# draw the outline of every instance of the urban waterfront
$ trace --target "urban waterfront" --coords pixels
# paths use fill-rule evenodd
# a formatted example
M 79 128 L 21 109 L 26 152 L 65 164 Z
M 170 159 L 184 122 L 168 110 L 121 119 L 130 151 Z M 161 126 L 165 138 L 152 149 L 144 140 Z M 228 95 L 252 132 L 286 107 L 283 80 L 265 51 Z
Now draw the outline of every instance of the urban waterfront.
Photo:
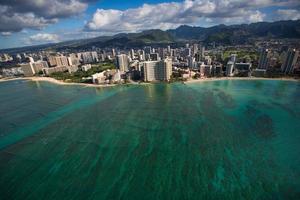
M 299 199 L 300 195 L 300 101 L 300 83 L 295 81 L 259 80 L 223 80 L 183 84 L 179 83 L 118 86 L 111 88 L 90 88 L 78 86 L 67 86 L 21 80 L 0 83 L 0 199 Z

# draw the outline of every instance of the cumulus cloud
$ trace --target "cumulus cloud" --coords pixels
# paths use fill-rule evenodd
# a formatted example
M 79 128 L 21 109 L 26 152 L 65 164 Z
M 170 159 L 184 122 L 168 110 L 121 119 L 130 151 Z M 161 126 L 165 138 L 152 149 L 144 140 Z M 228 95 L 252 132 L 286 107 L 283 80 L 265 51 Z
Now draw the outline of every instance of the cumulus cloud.
M 167 29 L 176 27 L 183 24 L 206 26 L 223 23 L 229 24 L 258 22 L 262 21 L 266 18 L 266 14 L 262 13 L 260 9 L 265 7 L 274 6 L 284 6 L 299 5 L 299 0 L 288 0 L 284 1 L 280 0 L 254 0 L 250 1 L 238 0 L 186 0 L 182 2 L 175 2 L 155 4 L 145 4 L 140 7 L 132 9 L 122 10 L 108 9 L 110 10 L 98 9 L 93 16 L 86 24 L 85 29 L 91 31 L 100 31 L 104 33 L 131 32 L 140 31 L 146 29 L 153 29 L 157 28 L 162 29 Z
M 4 36 L 9 36 L 13 33 L 9 32 L 1 32 L 1 35 Z
M 55 43 L 60 41 L 59 38 L 59 36 L 55 34 L 43 33 L 39 33 L 34 35 L 33 35 L 29 37 L 29 38 L 26 42 L 27 44 L 44 43 Z
M 50 24 L 56 23 L 60 18 L 65 18 L 80 14 L 85 11 L 88 5 L 88 0 L 25 0 L 15 1 L 11 0 L 0 0 L 0 32 L 18 32 L 25 28 L 34 29 L 40 29 Z
M 42 17 L 37 17 L 32 13 L 22 13 L 24 14 L 18 13 L 14 13 L 8 14 L 7 11 L 8 7 L 1 7 L 0 5 L 0 32 L 18 32 L 22 30 L 23 28 L 40 29 L 45 26 L 49 24 L 55 23 L 58 19 L 46 19 Z
M 299 10 L 291 9 L 279 9 L 277 12 L 277 19 L 284 20 L 296 20 L 300 19 L 300 12 Z

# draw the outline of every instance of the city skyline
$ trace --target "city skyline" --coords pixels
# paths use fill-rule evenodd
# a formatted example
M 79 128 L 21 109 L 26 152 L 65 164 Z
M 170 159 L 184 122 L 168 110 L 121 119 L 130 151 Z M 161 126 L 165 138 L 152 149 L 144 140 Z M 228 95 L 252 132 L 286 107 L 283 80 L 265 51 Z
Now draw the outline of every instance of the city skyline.
M 222 24 L 226 25 L 258 22 L 263 21 L 294 20 L 300 19 L 299 9 L 300 5 L 299 1 L 293 0 L 284 1 L 266 0 L 259 0 L 249 3 L 237 0 L 224 1 L 188 0 L 183 1 L 153 0 L 134 2 L 122 2 L 118 0 L 110 1 L 84 0 L 50 1 L 38 1 L 28 0 L 20 2 L 3 0 L 0 4 L 0 11 L 1 15 L 0 20 L 0 49 L 59 42 L 74 39 L 90 38 L 103 35 L 112 35 L 123 32 L 127 33 L 134 32 L 138 32 L 149 29 L 161 29 L 163 30 L 175 28 L 181 25 L 188 25 L 206 27 Z

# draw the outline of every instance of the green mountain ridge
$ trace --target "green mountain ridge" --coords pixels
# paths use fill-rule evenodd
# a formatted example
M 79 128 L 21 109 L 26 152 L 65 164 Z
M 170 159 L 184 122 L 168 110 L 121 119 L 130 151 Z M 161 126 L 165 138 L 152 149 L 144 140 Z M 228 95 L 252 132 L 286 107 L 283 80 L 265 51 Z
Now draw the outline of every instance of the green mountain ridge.
M 195 41 L 199 42 L 208 43 L 214 42 L 218 44 L 230 45 L 237 44 L 243 44 L 247 43 L 254 38 L 264 38 L 269 39 L 274 38 L 285 39 L 283 38 L 295 39 L 293 38 L 300 39 L 300 20 L 291 20 L 287 21 L 267 22 L 261 22 L 249 24 L 233 25 L 228 26 L 223 24 L 207 28 L 183 25 L 175 29 L 167 30 L 165 31 L 157 29 L 143 31 L 139 33 L 122 33 L 112 36 L 102 36 L 94 38 L 68 41 L 54 44 L 50 44 L 27 47 L 0 50 L 0 52 L 19 52 L 29 50 L 33 51 L 38 50 L 52 49 L 54 50 L 77 49 L 87 49 L 93 47 L 106 48 L 104 47 L 125 48 L 131 48 L 142 47 L 146 45 L 165 45 L 191 41 Z

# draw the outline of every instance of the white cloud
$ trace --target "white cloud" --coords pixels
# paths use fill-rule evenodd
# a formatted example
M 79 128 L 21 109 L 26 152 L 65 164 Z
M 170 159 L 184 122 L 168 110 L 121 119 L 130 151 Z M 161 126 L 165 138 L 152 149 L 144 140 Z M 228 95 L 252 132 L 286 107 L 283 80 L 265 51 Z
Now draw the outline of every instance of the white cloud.
M 86 29 L 92 31 L 98 31 L 105 34 L 111 34 L 121 32 L 136 32 L 147 29 L 157 29 L 155 28 L 166 29 L 173 28 L 183 24 L 203 26 L 209 26 L 222 23 L 229 24 L 248 23 L 259 22 L 269 18 L 267 14 L 260 11 L 260 9 L 273 6 L 278 8 L 283 7 L 300 7 L 300 0 L 253 0 L 249 1 L 241 0 L 185 0 L 182 2 L 176 2 L 153 4 L 145 4 L 137 8 L 124 10 L 111 10 L 97 9 L 92 18 L 86 24 Z M 291 15 L 285 14 L 286 19 L 299 19 L 296 8 Z
M 55 43 L 60 41 L 59 38 L 59 36 L 55 34 L 43 33 L 40 33 L 30 36 L 28 41 L 27 42 L 26 40 L 27 44 L 44 43 Z
M 249 22 L 260 22 L 264 20 L 262 19 L 264 19 L 266 15 L 262 13 L 259 11 L 255 11 L 255 12 L 250 14 L 249 17 Z
M 44 27 L 49 24 L 51 24 L 57 22 L 57 19 L 46 19 L 42 17 L 38 17 L 32 13 L 16 13 L 8 14 L 8 10 L 9 8 L 4 6 L 0 6 L 0 32 L 16 32 L 20 31 L 24 28 L 29 28 L 38 30 Z
M 277 12 L 277 16 L 275 17 L 279 20 L 296 20 L 300 19 L 300 12 L 299 10 L 291 9 L 280 9 Z
M 256 7 L 263 7 L 273 0 L 255 0 L 253 4 L 239 0 L 191 0 L 186 0 L 183 2 L 162 3 L 153 5 L 147 4 L 137 8 L 124 10 L 111 10 L 97 9 L 91 20 L 86 23 L 86 29 L 92 31 L 100 31 L 104 33 L 131 32 L 135 32 L 147 29 L 167 29 L 176 27 L 182 24 L 197 25 L 207 25 L 225 23 L 229 24 L 242 23 L 249 23 L 263 21 L 265 16 L 265 14 L 259 11 Z
M 9 36 L 13 33 L 9 32 L 1 32 L 1 35 L 4 36 Z
M 8 0 L 0 0 L 0 32 L 19 32 L 25 29 L 40 29 L 51 24 L 58 22 L 59 19 L 63 18 L 67 18 L 73 16 L 82 14 L 86 10 L 88 6 L 88 0 L 22 0 L 18 1 Z

